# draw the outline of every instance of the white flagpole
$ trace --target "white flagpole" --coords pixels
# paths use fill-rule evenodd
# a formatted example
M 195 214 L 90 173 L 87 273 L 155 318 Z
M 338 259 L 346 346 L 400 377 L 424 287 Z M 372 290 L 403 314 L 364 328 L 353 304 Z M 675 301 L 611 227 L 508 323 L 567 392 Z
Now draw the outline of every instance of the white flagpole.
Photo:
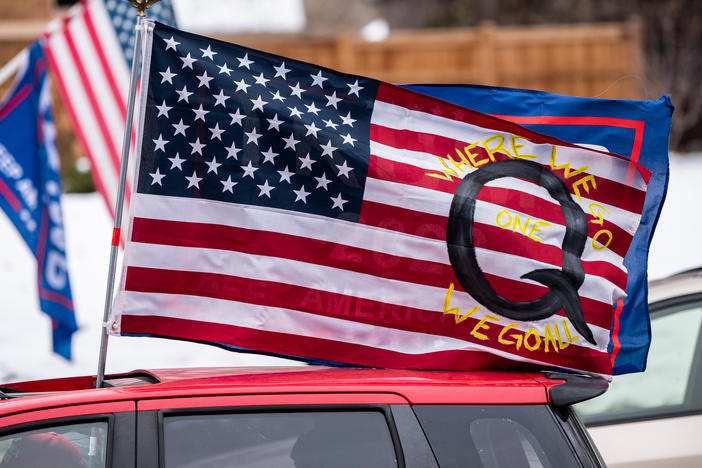
M 103 318 L 102 322 L 99 359 L 95 387 L 101 388 L 104 381 L 108 340 L 107 327 L 107 321 L 110 315 L 114 288 L 116 264 L 120 241 L 124 198 L 133 119 L 138 73 L 138 67 L 141 57 L 142 40 L 145 34 L 143 9 L 138 6 L 139 10 L 137 14 L 136 35 L 131 72 L 128 99 L 128 106 L 122 146 L 121 160 L 118 192 L 116 200 L 112 242 L 108 270 L 108 275 Z M 146 74 L 149 70 L 142 70 L 142 74 Z M 147 0 L 148 4 L 154 3 Z M 146 92 L 145 88 L 142 92 Z
M 0 69 L 0 85 L 8 79 L 18 70 L 25 59 L 28 53 L 28 49 L 26 48 L 21 51 Z

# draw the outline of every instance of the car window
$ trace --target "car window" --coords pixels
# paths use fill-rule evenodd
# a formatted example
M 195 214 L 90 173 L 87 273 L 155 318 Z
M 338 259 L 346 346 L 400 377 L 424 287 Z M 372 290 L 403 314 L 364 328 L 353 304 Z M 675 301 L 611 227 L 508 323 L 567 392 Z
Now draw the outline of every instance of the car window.
M 557 421 L 545 406 L 540 405 L 520 406 L 444 406 L 429 405 L 414 407 L 415 412 L 430 442 L 441 468 L 476 467 L 489 468 L 506 466 L 520 468 L 579 467 L 577 459 Z
M 241 413 L 221 414 L 195 414 L 164 417 L 163 427 L 165 468 L 262 467 L 293 467 L 298 468 L 347 467 L 382 468 L 399 466 L 386 418 L 381 411 L 327 411 L 311 412 L 292 412 Z
M 702 302 L 692 303 L 667 307 L 654 313 L 651 322 L 652 338 L 646 372 L 615 376 L 607 392 L 598 398 L 576 405 L 576 410 L 586 424 L 606 423 L 652 417 L 695 409 L 694 382 L 690 379 L 699 364 L 695 364 L 702 321 Z
M 90 423 L 65 425 L 48 427 L 34 430 L 15 433 L 0 437 L 0 468 L 44 467 L 61 468 L 100 468 L 106 466 L 107 431 L 108 422 L 92 422 Z

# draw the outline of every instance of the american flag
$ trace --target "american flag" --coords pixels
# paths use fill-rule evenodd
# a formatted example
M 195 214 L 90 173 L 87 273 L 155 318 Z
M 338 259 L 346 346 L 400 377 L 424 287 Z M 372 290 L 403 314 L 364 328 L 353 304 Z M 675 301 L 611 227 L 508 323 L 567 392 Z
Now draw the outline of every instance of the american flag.
M 184 32 L 156 23 L 144 66 L 149 70 L 143 134 L 121 284 L 109 326 L 113 334 L 158 336 L 199 341 L 279 355 L 368 366 L 441 369 L 478 369 L 536 365 L 574 369 L 605 375 L 612 373 L 607 350 L 613 302 L 624 295 L 626 271 L 621 262 L 639 222 L 646 188 L 646 172 L 620 157 L 570 145 L 488 116 L 379 81 L 346 74 Z M 593 343 L 585 339 L 562 309 L 546 319 L 513 320 L 488 309 L 461 287 L 448 256 L 447 225 L 453 197 L 462 178 L 504 160 L 526 159 L 560 178 L 588 221 L 581 258 L 585 276 L 578 293 Z M 534 301 L 548 292 L 544 286 L 521 276 L 533 270 L 561 268 L 565 221 L 560 206 L 542 186 L 521 178 L 509 177 L 490 181 L 478 194 L 473 226 L 476 257 L 493 290 L 510 301 Z M 603 229 L 613 234 L 611 241 L 597 233 Z
M 71 8 L 65 16 L 50 23 L 46 30 L 45 51 L 77 136 L 90 162 L 93 179 L 111 214 L 114 210 L 119 179 L 120 158 L 127 110 L 127 94 L 129 87 L 129 77 L 135 37 L 136 11 L 126 0 L 86 0 Z M 170 0 L 164 0 L 148 9 L 149 17 L 171 24 L 175 24 Z M 128 185 L 131 186 L 131 175 L 128 175 Z M 134 137 L 130 148 L 133 153 Z

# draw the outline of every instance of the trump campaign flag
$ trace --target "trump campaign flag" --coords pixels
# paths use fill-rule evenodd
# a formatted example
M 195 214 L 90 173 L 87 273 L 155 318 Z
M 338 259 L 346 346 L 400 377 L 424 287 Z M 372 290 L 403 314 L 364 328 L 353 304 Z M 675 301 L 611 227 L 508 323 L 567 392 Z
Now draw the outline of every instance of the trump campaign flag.
M 143 117 L 122 279 L 108 328 L 112 334 L 158 336 L 198 341 L 296 358 L 381 367 L 467 370 L 525 367 L 556 367 L 609 376 L 612 368 L 607 350 L 614 302 L 624 296 L 627 276 L 623 261 L 640 221 L 650 172 L 621 156 L 572 145 L 493 117 L 399 87 L 187 33 L 156 23 L 146 38 L 142 103 Z
M 134 43 L 136 19 L 136 11 L 124 0 L 84 0 L 72 7 L 66 15 L 50 23 L 46 31 L 45 51 L 64 103 L 72 121 L 74 130 L 91 164 L 91 173 L 97 189 L 101 194 L 110 213 L 114 215 L 120 166 L 120 155 L 127 111 L 127 94 Z M 150 17 L 171 24 L 176 24 L 170 0 L 164 0 L 148 9 Z M 131 186 L 131 175 L 128 175 L 127 186 Z M 130 148 L 133 152 L 133 138 Z
M 673 107 L 668 96 L 652 101 L 614 100 L 566 96 L 537 91 L 473 85 L 405 85 L 407 88 L 502 118 L 571 143 L 592 145 L 629 158 L 640 163 L 652 173 L 642 218 L 624 262 L 628 272 L 627 297 L 616 303 L 609 348 L 614 374 L 644 371 L 651 338 L 647 299 L 648 250 L 667 190 L 668 178 L 668 141 Z
M 51 115 L 51 95 L 46 72 L 46 64 L 41 47 L 37 41 L 27 51 L 25 61 L 21 66 L 11 90 L 0 106 L 0 205 L 37 259 L 37 281 L 40 309 L 52 319 L 53 341 L 53 351 L 68 359 L 71 359 L 71 336 L 77 330 L 67 266 L 60 196 L 59 159 L 55 144 L 55 129 Z

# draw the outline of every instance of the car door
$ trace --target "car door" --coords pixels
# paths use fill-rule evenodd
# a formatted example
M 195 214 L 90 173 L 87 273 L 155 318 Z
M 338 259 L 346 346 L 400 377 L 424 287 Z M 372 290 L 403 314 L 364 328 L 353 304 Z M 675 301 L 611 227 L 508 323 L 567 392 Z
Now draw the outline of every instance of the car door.
M 131 401 L 63 406 L 17 413 L 0 418 L 0 468 L 17 468 L 39 466 L 58 468 L 101 468 L 110 467 L 133 468 L 135 456 L 135 403 Z
M 378 393 L 328 393 L 324 394 L 284 394 L 195 397 L 143 400 L 138 402 L 138 430 L 137 467 L 200 468 L 236 466 L 240 468 L 269 467 L 379 467 L 437 467 L 436 463 L 425 437 L 407 401 L 399 395 Z

